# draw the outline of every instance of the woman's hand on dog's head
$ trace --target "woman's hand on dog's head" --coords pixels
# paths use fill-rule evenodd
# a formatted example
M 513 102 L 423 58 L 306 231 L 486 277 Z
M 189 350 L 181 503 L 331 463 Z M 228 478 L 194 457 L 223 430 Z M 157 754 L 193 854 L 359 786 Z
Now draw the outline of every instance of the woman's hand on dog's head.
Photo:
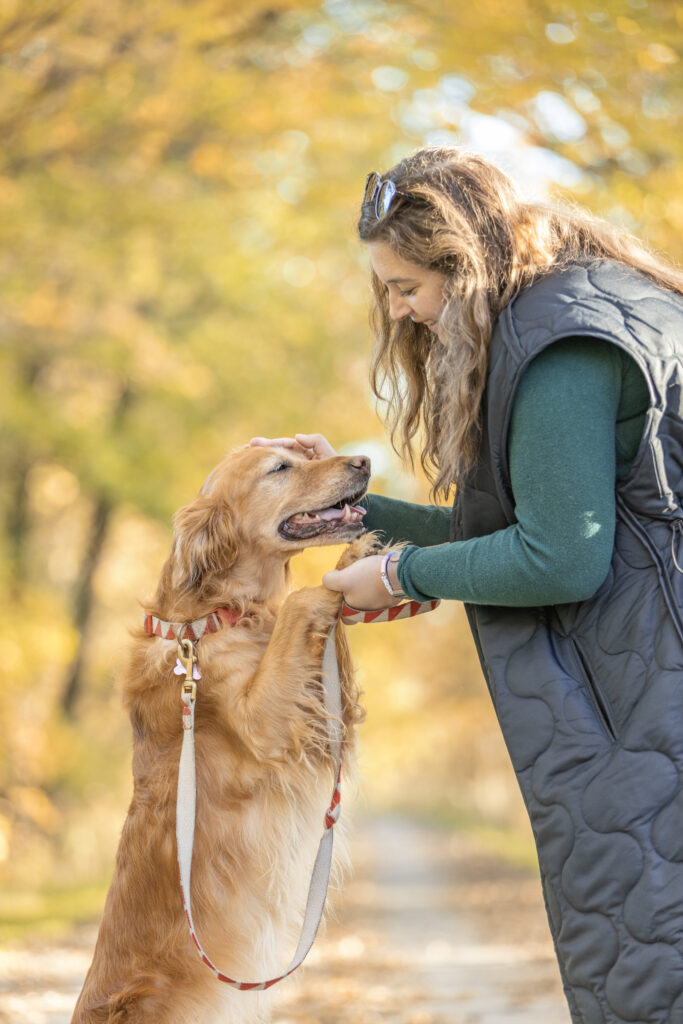
M 262 437 L 255 437 L 250 440 L 250 446 L 268 446 L 292 448 L 302 453 L 309 459 L 323 459 L 337 455 L 336 451 L 322 434 L 308 434 L 298 433 L 293 437 L 270 438 Z

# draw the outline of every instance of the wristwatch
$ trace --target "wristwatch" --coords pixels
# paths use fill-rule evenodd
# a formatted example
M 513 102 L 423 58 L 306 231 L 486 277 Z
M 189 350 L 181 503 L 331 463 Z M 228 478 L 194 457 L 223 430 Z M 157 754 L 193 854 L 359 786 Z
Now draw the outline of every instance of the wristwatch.
M 388 566 L 391 561 L 398 561 L 400 557 L 400 552 L 394 551 L 388 551 L 382 558 L 380 569 L 380 573 L 383 584 L 392 598 L 400 598 L 406 596 L 405 592 L 401 589 L 399 585 L 397 590 L 393 587 L 388 575 Z

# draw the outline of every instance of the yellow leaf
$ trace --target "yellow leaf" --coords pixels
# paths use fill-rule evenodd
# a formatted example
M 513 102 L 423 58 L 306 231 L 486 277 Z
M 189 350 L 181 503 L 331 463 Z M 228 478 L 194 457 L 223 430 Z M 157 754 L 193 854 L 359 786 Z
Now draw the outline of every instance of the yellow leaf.
M 640 26 L 633 19 L 623 16 L 618 16 L 616 19 L 616 24 L 619 31 L 625 35 L 636 35 L 641 31 Z
M 13 205 L 21 200 L 23 192 L 21 185 L 16 181 L 10 178 L 4 177 L 0 177 L 0 204 Z
M 653 73 L 661 74 L 663 70 L 661 62 L 654 58 L 649 49 L 638 51 L 637 56 L 638 63 L 643 70 Z
M 648 53 L 659 63 L 675 63 L 678 59 L 677 54 L 668 46 L 664 44 L 653 43 L 648 46 Z
M 62 824 L 62 816 L 43 790 L 36 787 L 22 786 L 9 787 L 8 793 L 10 800 L 18 812 L 29 819 L 40 828 L 49 834 L 58 834 Z
M 214 177 L 222 174 L 225 167 L 225 153 L 222 147 L 214 143 L 206 143 L 196 148 L 193 152 L 190 161 L 190 166 L 193 172 L 202 177 Z
M 58 297 L 54 285 L 46 283 L 30 294 L 24 302 L 21 311 L 24 322 L 34 327 L 53 327 L 57 325 Z

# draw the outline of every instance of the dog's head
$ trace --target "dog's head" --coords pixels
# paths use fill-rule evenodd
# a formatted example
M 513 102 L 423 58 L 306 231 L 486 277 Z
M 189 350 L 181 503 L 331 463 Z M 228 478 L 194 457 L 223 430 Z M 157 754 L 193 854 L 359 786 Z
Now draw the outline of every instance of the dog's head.
M 370 460 L 364 456 L 336 456 L 320 460 L 309 460 L 302 454 L 286 448 L 253 446 L 240 449 L 229 454 L 209 475 L 196 499 L 176 513 L 174 542 L 172 556 L 174 590 L 185 594 L 200 587 L 207 577 L 225 577 L 240 562 L 262 565 L 275 559 L 285 561 L 297 551 L 314 545 L 337 544 L 351 541 L 363 531 L 363 509 L 355 507 L 366 491 L 370 475 Z

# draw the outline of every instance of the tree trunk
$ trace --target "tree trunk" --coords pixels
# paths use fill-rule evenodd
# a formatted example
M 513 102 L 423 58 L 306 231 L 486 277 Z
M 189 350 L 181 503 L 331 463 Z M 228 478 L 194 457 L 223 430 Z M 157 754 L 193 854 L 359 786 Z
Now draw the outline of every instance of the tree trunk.
M 31 465 L 27 459 L 18 455 L 10 471 L 12 483 L 6 526 L 9 544 L 8 572 L 9 596 L 13 604 L 21 601 L 24 585 L 26 581 L 27 563 L 26 557 L 28 524 L 28 475 Z
M 73 719 L 75 715 L 75 706 L 82 690 L 84 664 L 88 638 L 90 620 L 93 607 L 93 581 L 103 550 L 110 521 L 114 506 L 110 499 L 99 495 L 94 508 L 89 543 L 83 560 L 75 594 L 73 624 L 78 634 L 77 649 L 66 675 L 66 680 L 61 700 L 61 707 L 67 717 Z M 122 391 L 112 416 L 112 433 L 120 428 L 133 400 L 133 391 L 127 382 Z
M 9 546 L 8 555 L 8 578 L 10 600 L 15 603 L 20 602 L 27 575 L 27 538 L 29 529 L 28 510 L 28 475 L 34 462 L 33 453 L 27 451 L 22 437 L 14 435 L 12 442 L 14 446 L 13 457 L 8 458 L 7 472 L 10 480 L 10 494 L 6 522 L 6 527 Z M 33 358 L 18 365 L 18 376 L 22 387 L 29 391 L 33 388 L 40 368 L 39 362 Z
M 112 512 L 112 507 L 108 499 L 100 497 L 95 505 L 88 548 L 84 557 L 76 590 L 73 624 L 78 633 L 77 650 L 66 674 L 66 681 L 61 700 L 61 706 L 66 716 L 70 718 L 74 717 L 75 706 L 82 689 L 84 656 L 87 639 L 88 625 L 93 604 L 93 583 L 104 545 Z

